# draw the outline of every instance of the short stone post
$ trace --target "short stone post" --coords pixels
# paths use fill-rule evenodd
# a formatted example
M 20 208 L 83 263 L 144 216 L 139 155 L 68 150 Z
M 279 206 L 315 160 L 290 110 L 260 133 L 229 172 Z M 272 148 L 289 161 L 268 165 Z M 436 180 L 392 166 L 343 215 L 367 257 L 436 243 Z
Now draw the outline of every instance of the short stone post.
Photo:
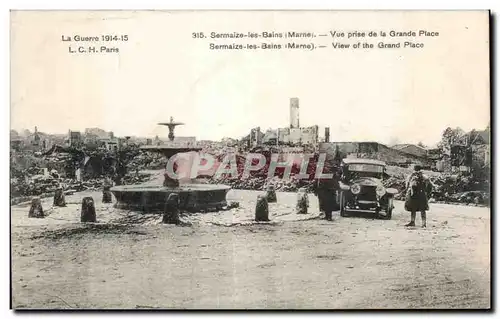
M 112 186 L 111 180 L 108 178 L 106 178 L 103 182 L 103 193 L 102 202 L 105 203 L 112 203 L 112 195 L 110 189 Z
M 95 208 L 94 201 L 92 197 L 86 197 L 82 199 L 81 218 L 81 222 L 96 222 L 96 213 Z
M 53 206 L 60 207 L 64 207 L 66 206 L 65 197 L 63 189 L 63 187 L 58 187 L 55 192 L 53 200 Z
M 41 203 L 41 199 L 38 197 L 34 197 L 32 200 L 31 206 L 30 208 L 28 217 L 31 218 L 44 218 L 45 216 Z
M 255 221 L 269 221 L 268 199 L 266 195 L 258 195 L 257 200 L 255 212 Z
M 276 203 L 277 201 L 276 191 L 274 185 L 268 185 L 266 191 L 267 202 L 270 203 Z
M 178 194 L 174 193 L 170 193 L 172 194 L 169 194 L 165 205 L 164 211 L 163 218 L 162 222 L 166 224 L 178 224 L 180 223 L 179 212 L 179 198 Z
M 308 196 L 306 190 L 301 188 L 297 194 L 297 202 L 296 206 L 297 214 L 307 214 L 308 212 L 308 207 L 309 205 L 308 200 Z

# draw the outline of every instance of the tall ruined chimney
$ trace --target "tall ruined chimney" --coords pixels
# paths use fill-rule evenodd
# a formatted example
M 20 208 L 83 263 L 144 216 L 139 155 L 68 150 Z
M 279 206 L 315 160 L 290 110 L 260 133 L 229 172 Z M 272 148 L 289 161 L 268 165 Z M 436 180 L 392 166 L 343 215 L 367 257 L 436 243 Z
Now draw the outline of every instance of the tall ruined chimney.
M 330 129 L 329 127 L 325 127 L 325 137 L 324 141 L 327 143 L 331 142 L 330 141 Z
M 300 127 L 299 122 L 299 99 L 297 98 L 290 98 L 290 128 L 298 128 Z

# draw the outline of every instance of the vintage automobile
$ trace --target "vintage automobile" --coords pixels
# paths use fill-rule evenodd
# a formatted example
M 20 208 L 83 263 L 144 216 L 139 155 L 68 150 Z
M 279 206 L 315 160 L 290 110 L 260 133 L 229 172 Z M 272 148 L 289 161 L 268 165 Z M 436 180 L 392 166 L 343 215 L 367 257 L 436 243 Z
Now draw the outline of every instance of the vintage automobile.
M 385 162 L 375 160 L 358 158 L 346 158 L 342 160 L 341 167 L 342 175 L 339 184 L 339 190 L 337 199 L 340 207 L 340 215 L 344 217 L 351 211 L 371 212 L 375 213 L 377 218 L 392 219 L 393 206 L 393 198 L 399 191 L 393 188 L 385 188 L 382 182 L 387 176 L 385 169 Z

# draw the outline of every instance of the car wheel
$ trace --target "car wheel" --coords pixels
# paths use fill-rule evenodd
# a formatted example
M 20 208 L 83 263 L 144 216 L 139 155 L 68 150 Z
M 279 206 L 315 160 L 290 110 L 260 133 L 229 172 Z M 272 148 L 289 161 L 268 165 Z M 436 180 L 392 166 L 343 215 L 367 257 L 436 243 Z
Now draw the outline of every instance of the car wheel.
M 341 192 L 340 195 L 340 204 L 339 202 L 340 208 L 340 216 L 345 217 L 347 216 L 346 209 L 345 196 L 343 192 Z

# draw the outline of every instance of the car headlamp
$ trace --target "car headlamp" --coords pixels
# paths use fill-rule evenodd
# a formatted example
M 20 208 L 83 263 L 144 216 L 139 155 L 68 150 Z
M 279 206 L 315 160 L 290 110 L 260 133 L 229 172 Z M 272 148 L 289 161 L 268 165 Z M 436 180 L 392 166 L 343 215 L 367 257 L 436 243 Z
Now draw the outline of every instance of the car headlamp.
M 381 185 L 377 186 L 376 190 L 376 194 L 380 197 L 381 197 L 385 195 L 386 191 L 385 187 Z
M 360 193 L 361 189 L 360 185 L 356 184 L 353 184 L 350 189 L 351 189 L 351 192 L 356 195 Z

